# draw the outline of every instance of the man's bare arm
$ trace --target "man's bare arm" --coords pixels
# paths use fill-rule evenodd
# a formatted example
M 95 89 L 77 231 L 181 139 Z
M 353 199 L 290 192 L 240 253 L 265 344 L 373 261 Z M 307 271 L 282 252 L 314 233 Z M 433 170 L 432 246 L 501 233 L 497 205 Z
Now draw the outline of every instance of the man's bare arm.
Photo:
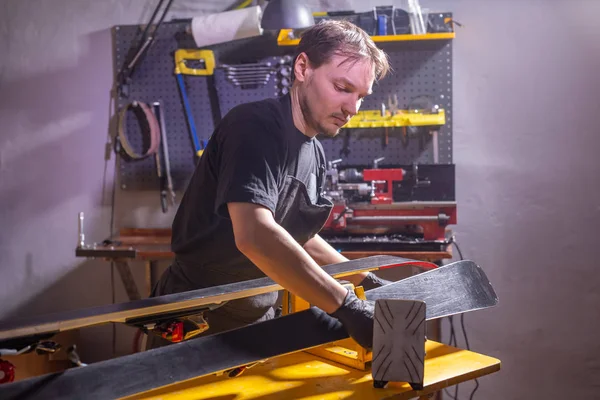
M 286 230 L 276 223 L 270 210 L 259 205 L 248 203 L 228 203 L 228 209 L 232 223 L 237 248 L 268 276 L 287 290 L 329 313 L 335 312 L 343 302 L 347 294 L 347 290 L 338 282 L 323 270 Z
M 322 238 L 318 235 L 315 236 L 305 243 L 303 247 L 310 256 L 321 266 L 331 264 L 343 262 L 348 260 L 347 258 L 337 251 Z M 350 281 L 353 285 L 358 286 L 369 273 L 365 272 L 344 277 L 343 279 Z

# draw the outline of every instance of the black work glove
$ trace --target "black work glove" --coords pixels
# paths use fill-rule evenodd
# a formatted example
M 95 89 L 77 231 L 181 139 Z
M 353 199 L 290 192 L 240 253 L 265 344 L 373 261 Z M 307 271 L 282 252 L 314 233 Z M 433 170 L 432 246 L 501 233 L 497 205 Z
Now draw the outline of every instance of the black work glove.
M 371 349 L 373 345 L 374 317 L 374 311 L 375 301 L 361 300 L 353 292 L 349 290 L 341 306 L 334 312 L 329 315 L 338 319 L 344 326 L 350 336 L 364 348 Z
M 362 286 L 364 289 L 366 291 L 386 285 L 392 283 L 392 281 L 386 280 L 378 277 L 370 271 L 365 278 L 360 282 L 359 286 Z

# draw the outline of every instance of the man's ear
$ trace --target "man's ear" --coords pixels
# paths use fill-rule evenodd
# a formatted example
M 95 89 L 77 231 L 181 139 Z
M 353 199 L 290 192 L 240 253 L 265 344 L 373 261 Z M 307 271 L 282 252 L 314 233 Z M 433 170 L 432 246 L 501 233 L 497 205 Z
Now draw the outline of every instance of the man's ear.
M 307 77 L 307 72 L 310 66 L 310 63 L 307 55 L 304 51 L 297 56 L 294 65 L 294 71 L 295 79 L 301 82 L 306 81 Z

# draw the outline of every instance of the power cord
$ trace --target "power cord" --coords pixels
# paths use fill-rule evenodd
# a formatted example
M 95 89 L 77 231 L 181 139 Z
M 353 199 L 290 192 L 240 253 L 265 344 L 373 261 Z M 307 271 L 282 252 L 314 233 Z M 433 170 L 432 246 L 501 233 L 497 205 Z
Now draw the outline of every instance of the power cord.
M 103 202 L 106 197 L 107 185 L 108 178 L 107 176 L 108 166 L 112 151 L 120 152 L 120 145 L 117 139 L 116 128 L 115 124 L 116 118 L 112 113 L 115 105 L 115 86 L 113 88 L 109 102 L 109 111 L 108 115 L 109 123 L 109 129 L 107 137 L 105 160 L 105 166 L 103 180 L 102 196 Z M 118 160 L 115 160 L 112 176 L 112 186 L 110 194 L 110 220 L 108 230 L 109 239 L 113 237 L 115 222 L 115 214 L 116 194 L 117 182 Z M 115 265 L 114 261 L 110 261 L 110 278 L 111 300 L 112 305 L 116 303 L 115 278 Z M 111 324 L 111 349 L 113 359 L 116 355 L 116 329 L 115 324 Z M 115 149 L 111 148 L 115 145 Z
M 450 325 L 450 332 L 449 345 L 452 346 L 457 347 L 457 338 L 454 326 L 453 316 L 448 317 Z M 464 323 L 464 313 L 462 313 L 460 317 L 460 321 L 461 327 L 467 350 L 470 350 L 470 346 L 469 342 L 468 337 Z M 464 260 L 463 254 L 458 244 L 454 235 L 450 239 L 450 244 L 454 245 L 458 251 L 460 260 Z M 458 383 L 455 387 L 455 391 L 453 396 L 445 387 L 444 391 L 448 396 L 454 400 L 458 400 L 458 394 L 459 386 Z M 473 400 L 475 393 L 479 387 L 478 379 L 475 379 L 475 387 L 471 393 L 469 397 L 470 400 Z

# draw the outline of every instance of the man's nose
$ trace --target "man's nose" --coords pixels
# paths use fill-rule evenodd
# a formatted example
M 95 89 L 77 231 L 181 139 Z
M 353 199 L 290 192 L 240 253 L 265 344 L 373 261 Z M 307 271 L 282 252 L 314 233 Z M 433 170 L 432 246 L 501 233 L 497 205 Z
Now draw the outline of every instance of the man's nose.
M 351 117 L 357 114 L 358 111 L 360 107 L 360 103 L 361 103 L 357 96 L 351 96 L 344 104 L 343 108 L 344 114 Z

